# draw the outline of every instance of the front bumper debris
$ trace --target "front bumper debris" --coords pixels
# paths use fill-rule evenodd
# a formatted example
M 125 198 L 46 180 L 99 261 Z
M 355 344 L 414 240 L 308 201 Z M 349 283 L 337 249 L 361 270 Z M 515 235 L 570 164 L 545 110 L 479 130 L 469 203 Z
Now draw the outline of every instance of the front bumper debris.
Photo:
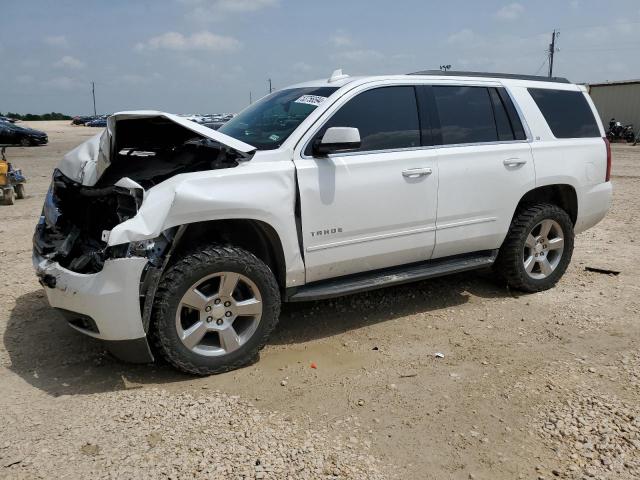
M 92 274 L 82 274 L 71 271 L 34 253 L 33 264 L 44 288 L 48 300 L 51 306 L 65 311 L 69 320 L 75 316 L 88 318 L 92 322 L 78 323 L 70 322 L 71 326 L 77 330 L 92 337 L 111 342 L 118 342 L 130 340 L 139 340 L 138 344 L 146 343 L 146 334 L 142 322 L 140 298 L 140 283 L 148 259 L 137 257 L 106 260 L 102 271 Z M 148 361 L 153 360 L 149 352 Z

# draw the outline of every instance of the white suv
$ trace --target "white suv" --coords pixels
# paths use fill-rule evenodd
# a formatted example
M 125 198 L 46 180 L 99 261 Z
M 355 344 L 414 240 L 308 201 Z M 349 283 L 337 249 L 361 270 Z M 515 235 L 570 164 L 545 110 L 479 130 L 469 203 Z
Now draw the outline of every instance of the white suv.
M 492 266 L 510 286 L 530 293 L 551 288 L 563 275 L 571 259 L 575 235 L 603 219 L 611 201 L 610 150 L 597 112 L 584 87 L 560 79 L 493 74 L 424 72 L 407 75 L 352 78 L 337 71 L 330 78 L 297 85 L 275 92 L 250 106 L 215 131 L 174 115 L 154 111 L 124 112 L 109 117 L 107 130 L 68 153 L 56 170 L 34 238 L 34 264 L 51 305 L 64 312 L 73 328 L 104 341 L 119 358 L 141 362 L 153 360 L 152 347 L 178 369 L 197 374 L 218 373 L 252 362 L 278 321 L 281 301 L 316 300 L 468 270 Z

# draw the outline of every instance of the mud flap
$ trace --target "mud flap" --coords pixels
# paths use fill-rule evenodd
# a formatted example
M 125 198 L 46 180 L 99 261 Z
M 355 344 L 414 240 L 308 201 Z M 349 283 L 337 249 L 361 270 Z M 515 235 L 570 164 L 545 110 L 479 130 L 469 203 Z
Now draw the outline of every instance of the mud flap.
M 120 340 L 102 341 L 107 349 L 112 355 L 120 360 L 131 363 L 143 364 L 144 363 L 151 363 L 154 361 L 154 357 L 151 351 L 148 341 L 146 337 L 142 337 L 137 339 Z

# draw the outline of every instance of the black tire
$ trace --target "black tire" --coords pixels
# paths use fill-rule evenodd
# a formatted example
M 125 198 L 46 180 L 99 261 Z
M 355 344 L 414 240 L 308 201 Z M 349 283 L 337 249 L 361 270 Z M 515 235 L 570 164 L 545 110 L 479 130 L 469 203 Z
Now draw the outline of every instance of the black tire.
M 24 184 L 18 184 L 14 185 L 15 194 L 17 199 L 24 199 L 26 195 L 25 186 Z
M 5 205 L 12 205 L 15 203 L 14 199 L 15 195 L 14 190 L 13 188 L 6 188 L 3 193 L 2 204 Z
M 197 375 L 207 375 L 221 373 L 239 368 L 255 361 L 279 319 L 281 302 L 278 284 L 272 272 L 267 265 L 248 251 L 231 246 L 207 245 L 185 254 L 175 263 L 168 268 L 160 282 L 154 303 L 152 333 L 155 346 L 165 359 L 176 368 L 184 372 Z M 176 314 L 180 301 L 187 290 L 200 280 L 219 272 L 235 272 L 249 278 L 258 288 L 262 303 L 262 313 L 256 330 L 247 341 L 236 350 L 219 356 L 212 357 L 199 354 L 186 347 L 179 338 L 176 326 Z
M 512 221 L 509 232 L 501 247 L 493 270 L 512 288 L 527 292 L 537 292 L 549 289 L 555 286 L 566 270 L 571 260 L 574 244 L 574 235 L 573 224 L 568 214 L 564 210 L 553 204 L 535 204 L 525 206 L 516 212 Z M 564 247 L 558 263 L 554 270 L 545 278 L 535 279 L 525 271 L 524 260 L 525 243 L 529 233 L 543 220 L 552 220 L 558 223 L 564 236 Z
M 24 147 L 28 147 L 31 146 L 31 142 L 29 138 L 25 137 L 23 137 L 20 141 L 20 145 Z

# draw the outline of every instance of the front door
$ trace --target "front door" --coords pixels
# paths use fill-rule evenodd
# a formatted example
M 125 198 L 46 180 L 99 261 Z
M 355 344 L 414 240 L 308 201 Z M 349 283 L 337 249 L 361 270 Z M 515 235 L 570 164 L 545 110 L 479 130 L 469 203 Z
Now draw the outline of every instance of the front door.
M 403 85 L 379 87 L 352 94 L 322 125 L 313 138 L 320 138 L 327 128 L 337 126 L 359 128 L 362 144 L 358 151 L 315 158 L 309 148 L 295 158 L 300 197 L 303 247 L 307 282 L 426 260 L 431 257 L 435 242 L 438 172 L 436 150 L 421 148 L 421 129 L 414 86 Z

